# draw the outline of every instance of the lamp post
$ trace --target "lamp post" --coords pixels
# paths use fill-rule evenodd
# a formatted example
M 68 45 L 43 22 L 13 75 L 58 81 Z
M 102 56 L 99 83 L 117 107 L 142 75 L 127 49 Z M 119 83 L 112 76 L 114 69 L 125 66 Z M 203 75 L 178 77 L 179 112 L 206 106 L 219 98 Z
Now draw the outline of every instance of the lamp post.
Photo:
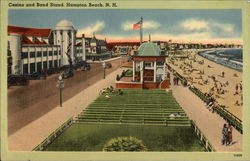
M 105 73 L 106 63 L 104 62 L 103 61 L 102 65 L 104 73 L 103 78 L 104 80 L 105 78 Z
M 62 79 L 62 75 L 59 75 L 56 87 L 59 88 L 60 94 L 60 107 L 62 107 L 62 90 L 64 87 L 64 81 Z

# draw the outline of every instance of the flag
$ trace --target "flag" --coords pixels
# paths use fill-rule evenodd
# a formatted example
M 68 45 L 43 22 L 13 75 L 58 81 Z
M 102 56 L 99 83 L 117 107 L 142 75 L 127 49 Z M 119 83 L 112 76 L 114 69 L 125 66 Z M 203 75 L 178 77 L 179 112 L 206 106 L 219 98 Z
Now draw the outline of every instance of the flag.
M 142 22 L 141 20 L 135 24 L 133 24 L 133 30 L 135 30 L 140 29 Z

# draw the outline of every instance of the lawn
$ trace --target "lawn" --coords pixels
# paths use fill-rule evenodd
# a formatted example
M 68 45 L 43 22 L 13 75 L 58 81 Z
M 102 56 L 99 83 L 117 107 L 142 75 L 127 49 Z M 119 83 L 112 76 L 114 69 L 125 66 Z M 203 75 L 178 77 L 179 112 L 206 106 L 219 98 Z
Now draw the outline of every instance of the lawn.
M 189 125 L 190 123 L 189 119 L 183 110 L 176 101 L 172 94 L 172 91 L 158 90 L 146 90 L 122 89 L 123 95 L 109 94 L 105 94 L 99 97 L 78 115 L 78 122 L 88 122 L 111 123 L 120 123 L 129 124 L 127 123 L 136 124 L 158 124 L 172 126 L 182 126 Z M 175 118 L 170 117 L 171 114 L 178 114 L 179 116 Z
M 75 123 L 45 149 L 47 151 L 102 151 L 104 144 L 112 138 L 122 136 L 132 136 L 142 140 L 145 144 L 149 151 L 205 151 L 204 147 L 200 144 L 198 138 L 197 140 L 196 135 L 190 127 L 170 127 L 162 126 L 140 125 L 142 126 L 134 125 L 119 125 L 97 124 L 93 124 Z

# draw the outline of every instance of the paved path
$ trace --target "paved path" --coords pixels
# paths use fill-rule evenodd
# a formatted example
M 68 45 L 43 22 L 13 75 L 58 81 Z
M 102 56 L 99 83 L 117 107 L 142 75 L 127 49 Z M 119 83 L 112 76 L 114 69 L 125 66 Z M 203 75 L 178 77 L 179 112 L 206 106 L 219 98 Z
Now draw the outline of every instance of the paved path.
M 50 111 L 45 115 L 25 126 L 21 129 L 14 133 L 8 137 L 8 145 L 9 150 L 18 151 L 30 151 L 45 139 L 50 134 L 57 128 L 72 116 L 75 116 L 81 112 L 83 108 L 88 106 L 93 100 L 95 100 L 98 95 L 100 90 L 111 85 L 114 86 L 115 82 L 116 75 L 121 73 L 123 69 L 121 67 L 115 71 L 111 73 L 104 79 L 100 80 L 94 84 L 63 103 L 63 107 L 57 107 Z
M 241 152 L 242 150 L 242 134 L 241 134 L 235 129 L 233 129 L 233 145 L 227 146 L 221 145 L 221 131 L 223 126 L 226 122 L 224 119 L 217 114 L 210 111 L 206 107 L 204 102 L 199 99 L 201 98 L 199 98 L 186 87 L 180 86 L 182 85 L 177 86 L 171 85 L 172 91 L 173 89 L 173 94 L 177 101 L 186 113 L 190 119 L 194 120 L 203 133 L 207 138 L 216 150 L 218 152 Z

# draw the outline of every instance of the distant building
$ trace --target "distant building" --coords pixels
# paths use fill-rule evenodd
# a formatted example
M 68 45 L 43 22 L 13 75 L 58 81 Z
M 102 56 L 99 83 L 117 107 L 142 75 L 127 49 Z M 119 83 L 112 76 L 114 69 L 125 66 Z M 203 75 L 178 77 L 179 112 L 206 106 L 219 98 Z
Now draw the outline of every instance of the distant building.
M 135 50 L 137 50 L 140 45 L 140 42 L 132 42 L 128 41 L 125 41 L 121 42 L 109 42 L 107 43 L 107 47 L 108 49 L 114 51 L 112 52 L 117 52 L 123 54 L 133 55 Z
M 105 40 L 97 39 L 95 35 L 92 36 L 94 37 L 85 37 L 85 46 L 86 60 L 102 60 L 107 59 L 111 57 L 111 53 L 107 51 L 107 43 L 105 38 Z M 81 37 L 77 37 L 76 40 L 77 47 L 82 45 Z
M 8 63 L 9 74 L 29 74 L 35 72 L 39 72 L 52 68 L 57 68 L 69 65 L 68 57 L 65 52 L 68 52 L 72 60 L 73 64 L 75 64 L 81 61 L 85 61 L 85 45 L 80 46 L 76 44 L 76 30 L 71 22 L 66 20 L 62 20 L 56 25 L 54 29 L 42 29 L 32 28 L 13 26 L 8 26 L 8 57 L 11 58 L 11 62 Z M 81 37 L 82 44 L 85 44 L 85 39 L 84 34 L 82 38 Z

